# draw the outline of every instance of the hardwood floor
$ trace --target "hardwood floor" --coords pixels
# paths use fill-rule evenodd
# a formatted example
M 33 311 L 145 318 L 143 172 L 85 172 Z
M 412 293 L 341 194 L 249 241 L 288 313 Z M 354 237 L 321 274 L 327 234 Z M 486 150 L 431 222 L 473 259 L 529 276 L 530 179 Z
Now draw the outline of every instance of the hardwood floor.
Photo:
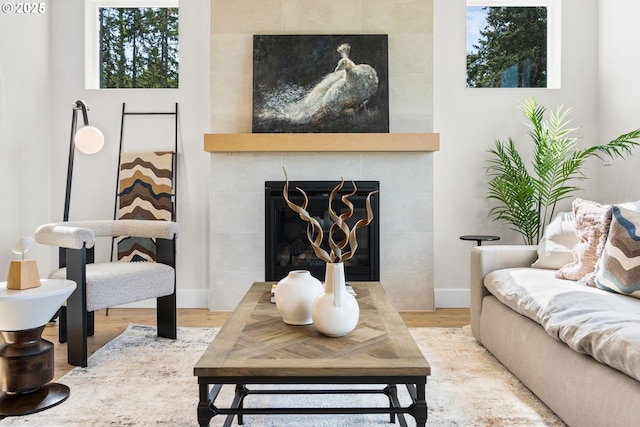
M 95 335 L 89 338 L 88 351 L 90 355 L 105 344 L 123 332 L 129 323 L 156 326 L 155 309 L 110 309 L 108 317 L 103 309 L 95 313 Z M 399 312 L 408 327 L 461 327 L 470 323 L 469 309 L 441 309 L 431 312 Z M 222 326 L 231 313 L 227 312 L 211 312 L 206 309 L 178 309 L 178 327 L 218 327 Z M 66 344 L 59 344 L 58 339 L 58 325 L 51 325 L 46 327 L 42 335 L 46 339 L 55 344 L 55 381 L 72 369 L 74 367 L 67 364 Z

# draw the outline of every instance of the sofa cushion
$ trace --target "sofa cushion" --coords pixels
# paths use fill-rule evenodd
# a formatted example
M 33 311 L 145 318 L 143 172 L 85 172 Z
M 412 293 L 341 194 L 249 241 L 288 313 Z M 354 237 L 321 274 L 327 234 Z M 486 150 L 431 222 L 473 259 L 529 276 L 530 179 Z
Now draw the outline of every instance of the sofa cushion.
M 581 199 L 575 199 L 573 203 L 573 211 L 576 223 L 576 233 L 578 241 L 573 250 L 573 261 L 565 265 L 559 269 L 556 275 L 557 278 L 578 281 L 588 274 L 594 272 L 601 252 L 605 245 L 608 231 L 611 219 L 611 206 Z
M 533 320 L 541 325 L 549 335 L 565 343 L 574 351 L 589 354 L 596 360 L 620 371 L 640 381 L 640 304 L 640 300 L 626 296 L 580 285 L 575 282 L 556 278 L 553 270 L 529 268 L 510 268 L 491 272 L 484 279 L 485 287 L 501 302 L 516 312 Z
M 556 270 L 573 261 L 573 248 L 578 242 L 576 234 L 575 219 L 572 212 L 559 212 L 552 220 L 545 229 L 543 237 L 538 246 L 538 258 L 531 266 L 537 268 L 552 269 Z
M 615 205 L 612 209 L 612 220 L 605 247 L 601 256 L 598 272 L 595 281 L 598 288 L 640 298 L 640 213 Z

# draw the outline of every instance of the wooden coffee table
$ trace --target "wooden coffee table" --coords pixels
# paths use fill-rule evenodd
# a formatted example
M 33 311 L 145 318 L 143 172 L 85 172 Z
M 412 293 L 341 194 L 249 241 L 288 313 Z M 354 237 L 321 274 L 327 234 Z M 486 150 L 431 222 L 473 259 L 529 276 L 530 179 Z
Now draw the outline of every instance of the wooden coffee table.
M 417 426 L 425 426 L 427 419 L 427 405 L 425 395 L 426 380 L 430 373 L 429 365 L 379 282 L 352 282 L 360 308 L 360 319 L 356 329 L 345 337 L 329 338 L 318 332 L 313 325 L 299 326 L 288 325 L 283 322 L 274 304 L 270 303 L 271 283 L 254 283 L 195 366 L 194 375 L 198 377 L 199 390 L 198 421 L 200 426 L 207 426 L 214 415 L 226 415 L 225 426 L 230 426 L 234 417 L 242 424 L 244 415 L 273 414 L 357 414 L 372 413 L 389 414 L 392 423 L 398 415 L 399 424 L 406 426 L 404 414 L 414 416 Z M 294 408 L 257 408 L 245 406 L 244 398 L 251 394 L 281 394 L 286 393 L 322 394 L 333 393 L 381 393 L 388 396 L 389 405 L 384 407 Z M 249 390 L 248 385 L 310 385 L 315 384 L 338 385 L 373 385 L 370 389 L 325 389 Z M 221 408 L 214 405 L 223 385 L 235 385 L 235 398 L 229 408 Z M 403 408 L 397 396 L 397 384 L 405 384 L 413 402 Z

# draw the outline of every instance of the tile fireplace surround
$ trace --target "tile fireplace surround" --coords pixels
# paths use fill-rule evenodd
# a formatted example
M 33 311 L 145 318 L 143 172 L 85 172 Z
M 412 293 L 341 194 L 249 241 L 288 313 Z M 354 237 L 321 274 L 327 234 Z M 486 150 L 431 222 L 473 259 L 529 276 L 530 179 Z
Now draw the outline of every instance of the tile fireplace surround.
M 438 150 L 438 137 L 432 147 L 413 151 L 386 151 L 376 148 L 348 152 L 326 151 L 307 152 L 284 147 L 282 151 L 251 150 L 237 151 L 213 148 L 205 136 L 205 150 L 210 152 L 210 265 L 210 293 L 209 308 L 214 311 L 228 311 L 233 309 L 253 282 L 264 280 L 265 261 L 264 246 L 264 182 L 270 180 L 284 180 L 283 167 L 287 170 L 290 180 L 339 180 L 341 176 L 346 179 L 380 181 L 380 260 L 381 281 L 398 310 L 433 310 L 433 151 Z M 328 142 L 332 134 L 326 134 Z

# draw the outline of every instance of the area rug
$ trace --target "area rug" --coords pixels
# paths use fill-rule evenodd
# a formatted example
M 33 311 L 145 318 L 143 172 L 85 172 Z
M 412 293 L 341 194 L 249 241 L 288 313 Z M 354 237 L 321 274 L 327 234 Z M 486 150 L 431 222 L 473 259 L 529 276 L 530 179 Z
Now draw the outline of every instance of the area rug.
M 198 399 L 198 389 L 192 368 L 217 332 L 216 328 L 179 328 L 177 341 L 158 338 L 154 327 L 129 325 L 126 331 L 90 356 L 87 368 L 75 368 L 59 381 L 71 387 L 71 395 L 67 401 L 49 410 L 27 416 L 7 418 L 0 422 L 0 426 L 73 426 L 197 426 L 196 408 Z M 472 337 L 466 329 L 448 328 L 415 328 L 410 331 L 432 367 L 432 373 L 427 382 L 428 426 L 565 426 L 561 421 Z M 389 417 L 385 415 L 284 415 L 244 417 L 246 427 L 289 427 L 314 426 L 318 427 L 389 426 Z M 347 399 L 350 406 L 385 405 L 384 396 L 293 396 L 270 395 L 266 396 L 251 396 L 256 405 L 303 406 L 311 399 L 322 399 L 321 405 L 339 405 Z M 229 402 L 234 392 L 231 386 L 224 386 L 220 397 Z M 225 420 L 221 417 L 213 417 L 211 426 L 221 426 Z M 406 402 L 408 398 L 403 386 L 399 386 L 400 399 Z M 414 426 L 414 421 L 409 415 L 407 424 Z

